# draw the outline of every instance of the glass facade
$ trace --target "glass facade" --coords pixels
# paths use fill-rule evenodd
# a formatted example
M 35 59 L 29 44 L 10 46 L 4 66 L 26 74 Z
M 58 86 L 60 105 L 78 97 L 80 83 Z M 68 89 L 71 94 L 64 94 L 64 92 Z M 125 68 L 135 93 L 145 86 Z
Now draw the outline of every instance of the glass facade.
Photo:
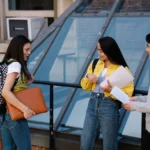
M 105 19 L 105 17 L 101 18 L 95 17 L 94 19 L 93 17 L 89 18 L 81 18 L 83 17 L 76 18 L 72 17 L 67 19 L 60 31 L 53 44 L 46 55 L 46 56 L 43 62 L 39 67 L 36 74 L 35 75 L 35 79 L 46 81 L 64 82 L 67 83 L 79 83 L 78 79 L 79 77 L 84 64 L 89 54 L 92 47 L 95 43 L 98 35 L 104 23 Z M 54 90 L 54 95 L 59 95 L 60 97 L 60 102 L 58 97 L 54 104 L 55 108 L 54 112 L 56 112 L 54 116 L 56 117 L 59 113 L 62 107 L 66 100 L 70 95 L 72 90 L 71 88 L 57 87 L 57 90 Z M 40 75 L 44 70 L 45 74 Z M 91 26 L 93 27 L 91 31 Z M 84 26 L 87 25 L 88 23 L 88 26 Z M 59 105 L 56 104 L 59 103 Z
M 35 73 L 35 80 L 56 82 L 57 83 L 64 83 L 79 84 L 81 78 L 85 73 L 83 68 L 88 68 L 87 60 L 92 60 L 98 57 L 98 54 L 96 50 L 97 40 L 100 36 L 103 28 L 107 27 L 103 36 L 112 36 L 117 42 L 128 65 L 135 78 L 137 78 L 136 71 L 138 71 L 140 63 L 143 62 L 142 57 L 145 51 L 145 36 L 150 32 L 149 28 L 150 26 L 149 15 L 145 16 L 139 15 L 141 16 L 133 15 L 129 16 L 125 14 L 122 15 L 122 12 L 148 12 L 149 10 L 145 5 L 144 1 L 141 2 L 125 0 L 120 7 L 119 11 L 114 16 L 113 14 L 110 23 L 103 14 L 107 14 L 111 12 L 112 7 L 115 1 L 113 0 L 106 1 L 98 0 L 86 0 L 76 9 L 75 13 L 78 13 L 77 17 L 71 16 L 71 15 L 65 20 L 60 28 L 60 30 L 51 45 L 49 45 L 50 35 L 43 42 L 32 54 L 28 63 L 31 73 L 34 68 L 35 70 L 36 63 L 44 53 L 45 56 L 38 67 Z M 87 106 L 91 92 L 87 92 L 82 89 L 77 89 L 68 87 L 54 86 L 54 122 L 58 124 L 58 131 L 81 135 Z M 141 113 L 137 112 L 126 112 L 121 121 L 120 132 L 120 136 L 124 135 L 127 136 L 141 138 Z M 149 76 L 149 72 L 150 60 L 148 59 L 143 68 L 137 83 L 135 89 L 147 91 L 150 83 Z M 39 85 L 42 89 L 47 106 L 49 107 L 50 95 L 50 91 L 49 86 Z M 42 120 L 43 123 L 48 123 L 49 120 L 43 118 L 49 117 L 47 113 L 45 116 L 41 116 L 31 119 L 32 122 Z M 62 116 L 61 120 L 58 119 L 65 108 L 65 112 Z M 70 102 L 68 107 L 64 107 L 67 102 Z M 95 47 L 95 51 L 94 56 L 92 53 Z M 87 15 L 92 13 L 93 16 Z M 85 17 L 81 16 L 86 13 Z M 150 4 L 147 1 L 147 6 Z M 105 24 L 108 23 L 108 26 Z
M 51 81 L 60 82 L 71 83 L 75 83 L 79 82 L 77 80 L 80 74 L 84 64 L 94 44 L 96 43 L 98 35 L 99 35 L 102 27 L 106 18 L 104 17 L 101 18 L 97 17 L 91 17 L 85 18 L 81 17 L 77 18 L 71 17 L 66 20 L 54 42 L 48 51 L 48 52 L 45 57 L 44 60 L 39 67 L 36 74 L 35 75 L 35 79 L 37 79 L 43 81 Z M 44 70 L 45 74 L 40 75 Z
M 125 17 L 114 17 L 110 23 L 106 31 L 104 36 L 110 36 L 114 38 L 117 42 L 119 46 L 128 65 L 131 70 L 133 75 L 134 75 L 140 62 L 143 52 L 144 54 L 145 48 L 145 43 L 146 45 L 145 37 L 149 31 L 150 21 L 147 20 L 149 20 L 148 18 L 150 17 L 129 17 L 123 16 Z M 144 23 L 141 23 L 142 22 Z

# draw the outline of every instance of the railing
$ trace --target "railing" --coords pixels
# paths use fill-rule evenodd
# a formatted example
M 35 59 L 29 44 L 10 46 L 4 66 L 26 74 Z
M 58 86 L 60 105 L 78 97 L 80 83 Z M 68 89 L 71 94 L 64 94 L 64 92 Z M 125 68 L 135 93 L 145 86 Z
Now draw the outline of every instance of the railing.
M 54 105 L 53 107 L 54 102 L 53 104 L 54 100 L 54 86 L 70 87 L 75 88 L 80 88 L 82 87 L 78 84 L 63 83 L 59 82 L 42 81 L 36 81 L 38 80 L 34 81 L 34 84 L 36 84 L 49 85 L 50 87 L 50 150 L 54 150 L 54 128 L 53 124 L 54 124 L 53 117 Z M 143 134 L 145 130 L 145 113 L 142 113 L 142 119 L 141 124 L 142 122 L 141 134 L 142 132 L 141 139 L 143 136 Z M 146 95 L 147 93 L 147 91 L 135 90 L 134 93 L 135 95 L 138 94 Z
M 34 81 L 34 84 L 36 84 L 49 85 L 50 87 L 50 150 L 54 150 L 54 137 L 53 122 L 53 112 L 54 108 L 53 104 L 54 100 L 54 95 L 53 97 L 54 93 L 54 86 L 59 86 L 77 88 L 81 88 L 81 86 L 77 84 L 62 83 L 60 81 L 59 83 L 57 82 L 41 81 Z

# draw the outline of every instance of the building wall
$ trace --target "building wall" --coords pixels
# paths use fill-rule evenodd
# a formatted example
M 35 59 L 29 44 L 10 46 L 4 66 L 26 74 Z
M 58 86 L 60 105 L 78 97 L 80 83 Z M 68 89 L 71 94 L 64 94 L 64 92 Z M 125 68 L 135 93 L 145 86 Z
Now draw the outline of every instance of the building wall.
M 93 0 L 89 7 L 96 8 L 109 9 L 115 1 L 116 0 Z
M 129 0 L 126 0 L 121 11 L 130 12 L 134 12 L 139 11 L 137 12 L 141 11 L 145 12 L 146 11 L 150 11 L 150 0 L 131 0 L 133 1 Z
M 54 10 L 41 10 L 43 11 L 37 10 L 39 11 L 33 10 L 27 10 L 29 11 L 21 10 L 10 10 L 8 9 L 9 1 L 7 0 L 0 0 L 0 42 L 5 42 L 3 41 L 7 40 L 6 24 L 6 17 L 27 17 L 25 16 L 32 17 L 46 17 L 48 20 L 48 22 L 52 22 L 50 21 L 54 19 L 52 18 L 57 18 L 71 5 L 74 0 L 54 0 L 54 6 L 55 4 Z M 35 0 L 34 8 L 35 7 L 37 7 L 36 3 L 38 2 L 42 4 L 43 6 L 43 8 L 46 4 L 47 3 L 42 3 L 42 1 L 44 2 L 45 0 Z M 26 7 L 27 0 L 20 0 L 23 2 L 20 5 L 24 7 L 22 8 Z M 28 6 L 29 8 L 29 3 Z M 33 3 L 32 6 L 33 8 Z
M 57 14 L 56 17 L 58 17 L 70 6 L 73 2 L 74 1 L 76 0 L 57 0 L 56 9 L 57 10 L 55 10 Z

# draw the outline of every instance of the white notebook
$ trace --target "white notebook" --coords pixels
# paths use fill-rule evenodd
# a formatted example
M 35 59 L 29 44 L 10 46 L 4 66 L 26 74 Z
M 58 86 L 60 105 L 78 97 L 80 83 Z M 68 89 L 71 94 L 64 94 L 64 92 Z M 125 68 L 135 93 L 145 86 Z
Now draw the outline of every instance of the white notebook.
M 116 98 L 123 103 L 128 103 L 130 99 L 128 95 L 122 91 L 122 90 L 115 86 L 110 93 L 111 94 Z
M 126 86 L 134 80 L 134 77 L 130 74 L 132 73 L 130 73 L 122 66 L 120 66 L 116 71 L 112 73 L 109 77 L 100 84 L 101 87 L 103 87 L 107 85 L 107 81 L 108 79 L 112 87 L 116 86 L 120 88 L 122 88 Z

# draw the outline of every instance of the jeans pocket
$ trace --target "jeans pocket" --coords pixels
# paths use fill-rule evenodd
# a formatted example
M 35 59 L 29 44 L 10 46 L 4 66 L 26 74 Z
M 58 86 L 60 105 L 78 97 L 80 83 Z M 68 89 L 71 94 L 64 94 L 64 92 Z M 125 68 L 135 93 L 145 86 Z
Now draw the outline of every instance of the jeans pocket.
M 16 120 L 12 120 L 10 116 L 10 114 L 6 114 L 5 117 L 4 122 L 3 120 L 2 129 L 3 127 L 6 128 L 11 129 L 15 127 L 17 125 L 17 121 Z

